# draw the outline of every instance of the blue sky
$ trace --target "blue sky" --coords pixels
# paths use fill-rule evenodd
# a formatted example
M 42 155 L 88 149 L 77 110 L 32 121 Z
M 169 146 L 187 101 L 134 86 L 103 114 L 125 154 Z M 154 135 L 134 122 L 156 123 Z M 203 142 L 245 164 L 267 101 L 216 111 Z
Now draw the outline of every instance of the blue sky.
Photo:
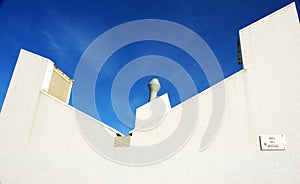
M 214 0 L 187 0 L 183 1 L 175 0 L 154 0 L 150 1 L 140 0 L 95 0 L 85 1 L 45 0 L 41 1 L 35 0 L 0 0 L 0 106 L 2 106 L 19 51 L 22 48 L 51 59 L 57 66 L 73 79 L 77 64 L 87 47 L 101 34 L 118 25 L 131 21 L 143 19 L 162 19 L 178 23 L 194 31 L 205 41 L 214 53 L 218 60 L 226 77 L 240 70 L 242 66 L 237 64 L 237 50 L 238 30 L 292 2 L 288 0 L 257 1 L 233 0 L 224 1 Z M 111 103 L 111 89 L 114 78 L 125 65 L 136 58 L 148 55 L 160 55 L 174 60 L 187 70 L 194 81 L 198 92 L 210 87 L 202 70 L 188 54 L 176 47 L 166 43 L 155 41 L 144 41 L 127 45 L 113 54 L 107 61 L 99 74 L 95 90 L 97 107 L 102 121 L 126 134 L 132 128 L 122 124 L 115 115 Z M 128 98 L 131 110 L 134 112 L 136 108 L 147 102 L 148 98 L 147 84 L 153 76 L 149 75 L 138 80 L 131 89 Z M 169 93 L 172 107 L 187 99 L 181 99 L 173 84 L 165 78 L 159 78 L 163 87 L 158 94 Z M 73 105 L 89 114 L 88 108 Z M 174 73 L 170 69 L 170 75 Z

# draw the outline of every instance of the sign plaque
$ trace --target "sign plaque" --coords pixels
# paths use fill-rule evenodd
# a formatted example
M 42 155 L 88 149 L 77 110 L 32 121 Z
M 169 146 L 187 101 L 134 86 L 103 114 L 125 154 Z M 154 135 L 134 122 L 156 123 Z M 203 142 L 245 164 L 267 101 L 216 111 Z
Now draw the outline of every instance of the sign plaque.
M 261 150 L 264 151 L 278 151 L 285 150 L 285 139 L 284 135 L 263 135 L 259 136 Z

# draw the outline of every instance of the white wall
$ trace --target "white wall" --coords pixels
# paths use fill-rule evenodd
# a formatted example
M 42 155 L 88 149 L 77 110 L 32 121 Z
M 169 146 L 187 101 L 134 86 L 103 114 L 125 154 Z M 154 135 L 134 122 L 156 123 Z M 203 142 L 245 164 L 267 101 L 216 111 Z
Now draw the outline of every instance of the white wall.
M 87 137 L 82 135 L 83 128 L 94 129 L 98 131 L 111 131 L 102 124 L 67 105 L 40 91 L 43 77 L 34 72 L 28 77 L 27 83 L 35 82 L 30 92 L 20 90 L 20 84 L 14 86 L 16 80 L 22 80 L 18 77 L 27 66 L 45 74 L 47 65 L 41 62 L 34 62 L 39 57 L 35 56 L 21 65 L 17 65 L 11 85 L 8 91 L 8 99 L 4 102 L 0 126 L 0 183 L 7 183 L 201 183 L 300 183 L 300 146 L 298 140 L 300 140 L 300 86 L 299 82 L 300 64 L 300 29 L 294 3 L 241 30 L 240 34 L 243 58 L 245 69 L 228 78 L 223 81 L 226 91 L 226 106 L 221 128 L 214 142 L 205 151 L 199 151 L 200 144 L 209 121 L 212 107 L 212 89 L 207 90 L 171 110 L 165 117 L 166 122 L 175 120 L 181 108 L 192 108 L 193 101 L 197 98 L 199 102 L 198 125 L 191 138 L 182 150 L 169 159 L 156 164 L 143 167 L 130 167 L 114 163 L 100 156 L 87 141 Z M 264 134 L 284 134 L 286 138 L 286 151 L 260 151 L 258 136 Z M 17 106 L 14 110 L 15 105 L 23 101 L 30 105 L 28 110 Z M 86 125 L 78 124 L 78 118 L 85 119 Z M 36 75 L 39 80 L 28 79 Z M 113 138 L 106 143 L 112 145 Z
M 14 149 L 22 149 L 26 146 L 28 139 L 28 135 L 30 134 L 31 130 L 38 106 L 40 90 L 48 90 L 52 73 L 53 66 L 53 62 L 47 59 L 24 50 L 21 50 L 10 84 L 8 90 L 6 97 L 4 101 L 1 114 L 2 118 L 8 120 L 1 123 L 1 130 L 6 133 L 1 135 L 8 135 L 14 138 L 8 140 L 7 138 L 3 137 L 0 139 L 2 147 L 4 143 L 7 147 L 14 147 Z
M 157 144 L 162 141 L 166 139 L 174 132 L 178 125 L 179 121 L 178 116 L 174 116 L 166 115 L 170 112 L 171 108 L 169 98 L 167 93 L 147 103 L 136 109 L 136 115 L 135 128 L 131 131 L 132 135 L 130 146 L 144 146 Z M 164 119 L 169 116 L 168 120 Z M 173 121 L 169 119 L 172 117 Z

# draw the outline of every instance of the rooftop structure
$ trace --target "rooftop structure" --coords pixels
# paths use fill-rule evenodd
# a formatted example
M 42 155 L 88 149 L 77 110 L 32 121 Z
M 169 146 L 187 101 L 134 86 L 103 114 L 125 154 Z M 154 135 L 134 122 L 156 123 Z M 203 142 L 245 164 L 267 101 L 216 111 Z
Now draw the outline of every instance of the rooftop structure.
M 69 96 L 73 81 L 54 66 L 53 61 L 21 49 L 0 116 L 0 183 L 300 183 L 300 98 L 299 94 L 300 90 L 299 76 L 300 70 L 300 29 L 295 2 L 285 7 L 239 31 L 242 57 L 244 69 L 171 109 L 168 94 L 157 97 L 153 94 L 151 101 L 136 109 L 136 121 L 132 136 L 126 137 L 116 130 L 68 105 Z M 211 124 L 213 104 L 213 90 L 223 85 L 225 89 L 225 112 L 219 125 Z M 191 128 L 192 132 L 176 151 L 166 158 L 153 162 L 153 157 L 171 149 L 182 140 L 180 135 L 185 136 L 185 132 L 191 131 L 187 128 Z M 191 124 L 194 109 L 197 100 L 196 122 L 195 127 L 182 126 L 182 112 L 188 112 L 184 124 Z M 153 163 L 143 167 L 127 166 L 124 160 L 126 153 L 132 166 L 144 160 Z M 160 143 L 164 145 L 160 151 L 156 151 Z M 136 150 L 136 154 L 129 154 L 131 150 Z M 142 148 L 149 152 L 140 152 Z M 211 139 L 207 140 L 209 134 Z

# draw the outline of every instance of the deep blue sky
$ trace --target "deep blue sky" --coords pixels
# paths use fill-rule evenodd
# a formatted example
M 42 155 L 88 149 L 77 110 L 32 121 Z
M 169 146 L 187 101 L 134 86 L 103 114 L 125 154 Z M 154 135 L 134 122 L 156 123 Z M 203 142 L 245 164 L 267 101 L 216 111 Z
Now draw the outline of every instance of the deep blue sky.
M 274 0 L 270 1 L 250 0 L 229 0 L 225 1 L 215 0 L 187 0 L 183 1 L 175 0 L 102 0 L 94 1 L 38 0 L 0 0 L 0 107 L 2 105 L 20 48 L 25 49 L 51 59 L 57 66 L 73 79 L 76 66 L 82 54 L 92 41 L 107 30 L 120 24 L 130 21 L 142 19 L 160 19 L 172 21 L 187 27 L 195 32 L 205 40 L 216 56 L 226 77 L 240 70 L 242 66 L 237 64 L 237 50 L 238 30 L 292 2 L 291 0 Z M 187 53 L 171 45 L 165 43 L 150 41 L 145 41 L 128 45 L 117 52 L 109 58 L 98 78 L 96 89 L 96 98 L 98 108 L 102 121 L 125 133 L 131 129 L 122 124 L 113 114 L 110 99 L 110 90 L 113 79 L 118 72 L 125 64 L 138 57 L 146 55 L 161 55 L 175 60 L 188 71 L 197 85 L 198 93 L 209 86 L 204 74 Z M 147 102 L 148 96 L 147 84 L 152 76 L 141 78 L 131 89 L 129 100 L 132 111 L 139 106 Z M 161 78 L 162 88 L 159 94 L 168 93 L 173 107 L 181 102 L 174 87 L 165 79 Z

